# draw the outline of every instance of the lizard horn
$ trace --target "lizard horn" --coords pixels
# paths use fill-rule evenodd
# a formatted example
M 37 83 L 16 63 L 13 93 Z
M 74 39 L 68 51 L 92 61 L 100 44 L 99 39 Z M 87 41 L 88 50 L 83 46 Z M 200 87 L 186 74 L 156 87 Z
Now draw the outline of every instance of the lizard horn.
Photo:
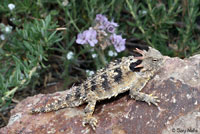
M 140 68 L 144 66 L 140 64 L 136 66 L 134 67 L 136 68 Z
M 135 49 L 137 50 L 133 50 L 136 52 L 140 54 L 144 55 L 144 51 L 141 50 L 137 48 Z

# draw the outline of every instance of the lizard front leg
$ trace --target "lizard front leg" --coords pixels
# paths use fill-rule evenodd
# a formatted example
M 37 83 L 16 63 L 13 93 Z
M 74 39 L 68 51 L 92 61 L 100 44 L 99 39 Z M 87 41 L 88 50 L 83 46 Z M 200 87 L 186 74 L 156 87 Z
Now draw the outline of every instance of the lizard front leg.
M 84 110 L 85 114 L 86 114 L 83 120 L 83 126 L 86 126 L 84 125 L 89 124 L 92 128 L 94 131 L 97 123 L 97 119 L 94 117 L 92 115 L 95 109 L 96 101 L 97 100 L 92 100 L 94 101 L 89 101 L 85 109 Z
M 138 82 L 135 86 L 130 89 L 130 93 L 129 93 L 132 99 L 133 97 L 135 100 L 144 101 L 150 105 L 151 103 L 157 106 L 158 106 L 158 102 L 160 102 L 157 98 L 159 97 L 154 96 L 153 97 L 151 93 L 150 95 L 148 94 L 147 94 L 140 92 L 144 87 L 147 83 L 148 81 L 148 79 L 144 80 L 142 80 L 138 81 Z
M 157 98 L 159 97 L 155 96 L 152 96 L 152 94 L 148 95 L 150 94 L 147 94 L 133 90 L 130 90 L 130 94 L 131 98 L 134 98 L 135 100 L 144 101 L 150 105 L 151 103 L 157 106 L 158 106 L 158 102 L 160 102 Z

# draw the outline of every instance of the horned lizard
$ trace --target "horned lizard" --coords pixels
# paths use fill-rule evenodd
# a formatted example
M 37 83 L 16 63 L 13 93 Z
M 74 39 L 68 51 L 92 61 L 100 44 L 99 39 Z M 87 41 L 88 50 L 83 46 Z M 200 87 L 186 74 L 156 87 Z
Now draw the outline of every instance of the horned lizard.
M 83 119 L 83 125 L 89 124 L 95 130 L 97 123 L 97 118 L 93 117 L 93 113 L 95 109 L 96 102 L 116 96 L 121 93 L 129 91 L 130 97 L 136 100 L 144 101 L 150 105 L 151 103 L 157 106 L 159 101 L 156 96 L 154 96 L 140 92 L 151 78 L 152 78 L 162 65 L 164 61 L 164 59 L 160 52 L 150 47 L 149 47 L 148 51 L 144 50 L 136 49 L 135 51 L 143 56 L 137 57 L 131 56 L 127 57 L 123 57 L 114 61 L 109 64 L 104 68 L 97 71 L 93 76 L 88 78 L 88 79 L 78 86 L 74 86 L 69 90 L 73 91 L 69 94 L 66 94 L 65 98 L 61 98 L 53 103 L 47 105 L 43 107 L 35 108 L 32 109 L 32 113 L 46 112 L 55 111 L 67 107 L 76 107 L 84 103 L 88 103 L 84 110 L 85 116 Z

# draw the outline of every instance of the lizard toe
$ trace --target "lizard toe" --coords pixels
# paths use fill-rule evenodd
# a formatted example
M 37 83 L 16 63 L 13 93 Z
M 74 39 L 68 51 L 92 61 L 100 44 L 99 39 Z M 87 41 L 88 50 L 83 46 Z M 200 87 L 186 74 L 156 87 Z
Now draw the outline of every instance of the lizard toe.
M 92 116 L 88 116 L 84 118 L 83 121 L 83 126 L 86 126 L 84 125 L 89 124 L 92 128 L 94 131 L 96 129 L 97 121 L 98 120 L 94 117 Z

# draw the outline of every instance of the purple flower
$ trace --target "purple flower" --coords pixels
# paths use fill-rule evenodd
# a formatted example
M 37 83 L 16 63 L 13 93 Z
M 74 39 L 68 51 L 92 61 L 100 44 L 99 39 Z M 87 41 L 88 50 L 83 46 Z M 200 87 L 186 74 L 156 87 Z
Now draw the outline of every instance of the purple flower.
M 115 31 L 115 27 L 114 27 L 111 25 L 110 24 L 107 28 L 107 31 L 110 33 L 114 33 Z
M 101 14 L 97 14 L 95 20 L 96 21 L 100 23 L 101 24 L 106 24 L 108 21 L 107 17 Z
M 114 34 L 110 36 L 111 43 L 113 44 L 117 52 L 120 52 L 125 50 L 125 43 L 126 39 L 123 39 L 121 35 L 118 35 Z
M 114 33 L 116 28 L 117 26 L 118 28 L 118 24 L 116 23 L 112 20 L 111 22 L 109 21 L 108 20 L 105 16 L 101 14 L 97 14 L 95 20 L 96 22 L 100 24 L 100 26 L 98 28 L 102 30 L 106 30 L 110 33 Z
M 82 45 L 87 43 L 84 32 L 86 31 L 82 32 L 84 33 L 79 33 L 76 40 L 76 43 L 81 44 L 82 44 Z
M 116 27 L 120 26 L 116 23 L 115 23 L 113 19 L 112 19 L 111 23 L 110 21 L 111 25 L 114 25 L 112 26 Z
M 83 32 L 84 33 L 79 33 L 77 37 L 76 43 L 80 44 L 84 45 L 82 44 L 88 44 L 86 43 L 90 44 L 90 46 L 94 47 L 96 43 L 97 45 L 98 41 L 96 38 L 97 37 L 97 33 L 94 29 L 90 28 L 90 29 Z
M 93 46 L 98 43 L 97 37 L 97 33 L 95 29 L 94 31 L 92 28 L 86 31 L 88 32 L 86 34 L 87 42 L 91 45 L 89 46 Z
M 110 33 L 114 33 L 116 28 L 115 26 L 110 23 L 106 26 L 106 30 Z
M 96 22 L 100 24 L 100 26 L 98 28 L 102 30 L 105 30 L 109 24 L 110 23 L 107 18 L 107 17 L 101 14 L 97 14 L 95 20 Z
M 106 27 L 106 30 L 110 33 L 114 33 L 116 28 L 117 26 L 118 28 L 118 24 L 116 23 L 112 20 L 110 23 L 109 21 Z

